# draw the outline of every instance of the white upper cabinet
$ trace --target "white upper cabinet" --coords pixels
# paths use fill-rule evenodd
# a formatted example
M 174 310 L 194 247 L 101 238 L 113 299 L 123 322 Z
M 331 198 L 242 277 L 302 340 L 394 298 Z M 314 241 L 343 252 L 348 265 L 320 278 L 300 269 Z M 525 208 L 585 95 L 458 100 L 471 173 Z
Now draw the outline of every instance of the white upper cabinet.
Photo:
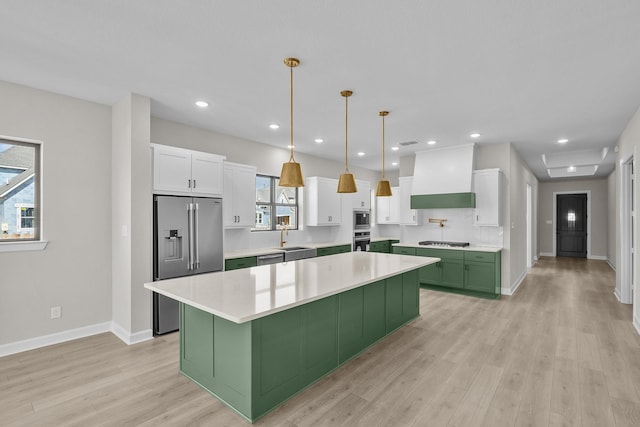
M 254 227 L 255 223 L 256 203 L 256 167 L 247 165 L 225 162 L 224 165 L 224 185 L 223 202 L 224 224 L 224 228 L 249 228 Z
M 170 194 L 200 196 L 222 196 L 223 190 L 223 156 L 167 146 L 152 144 L 153 156 L 153 189 L 156 194 Z
M 473 172 L 474 184 L 474 191 L 476 195 L 475 221 L 475 225 L 484 226 L 502 226 L 502 172 L 498 169 L 486 169 L 484 170 L 477 170 Z
M 353 207 L 354 210 L 371 210 L 371 192 L 370 183 L 367 181 L 356 180 L 357 192 L 352 195 Z
M 398 196 L 399 214 L 399 224 L 404 225 L 419 225 L 421 217 L 421 212 L 422 211 L 410 208 L 413 181 L 413 177 L 399 177 L 399 192 Z
M 376 220 L 377 224 L 399 224 L 399 187 L 392 187 L 392 196 L 376 197 L 376 207 L 377 205 Z
M 329 178 L 319 177 L 306 177 L 304 190 L 305 192 L 305 214 L 307 226 L 334 226 L 341 225 L 342 199 L 337 191 L 338 180 Z

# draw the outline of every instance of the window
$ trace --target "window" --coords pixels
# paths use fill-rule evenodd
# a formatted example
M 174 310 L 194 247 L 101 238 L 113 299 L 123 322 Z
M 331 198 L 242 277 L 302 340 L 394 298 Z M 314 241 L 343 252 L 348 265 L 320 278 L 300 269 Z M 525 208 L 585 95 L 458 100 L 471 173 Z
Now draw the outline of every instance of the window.
M 25 241 L 40 240 L 40 220 L 39 195 L 40 187 L 39 183 L 40 163 L 40 144 L 4 139 L 0 139 L 0 242 Z
M 278 182 L 279 178 L 265 175 L 256 175 L 256 217 L 255 226 L 252 230 L 257 231 L 280 230 L 286 226 L 289 229 L 298 229 L 298 189 L 290 187 L 282 187 L 278 186 Z

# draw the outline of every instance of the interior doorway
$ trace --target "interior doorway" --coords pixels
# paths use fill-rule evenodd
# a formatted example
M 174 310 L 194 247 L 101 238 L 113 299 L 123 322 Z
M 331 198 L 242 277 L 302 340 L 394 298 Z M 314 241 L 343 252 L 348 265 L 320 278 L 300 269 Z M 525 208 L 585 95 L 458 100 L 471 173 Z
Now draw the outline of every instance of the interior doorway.
M 556 256 L 587 258 L 587 221 L 588 217 L 587 210 L 587 194 L 581 193 L 575 194 L 558 194 L 556 197 Z

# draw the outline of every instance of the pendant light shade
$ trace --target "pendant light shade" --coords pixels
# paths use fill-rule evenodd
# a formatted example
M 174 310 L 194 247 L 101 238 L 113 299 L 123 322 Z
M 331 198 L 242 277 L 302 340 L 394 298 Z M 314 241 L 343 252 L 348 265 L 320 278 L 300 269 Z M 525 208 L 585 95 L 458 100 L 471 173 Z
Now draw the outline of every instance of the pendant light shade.
M 389 181 L 385 179 L 385 117 L 390 113 L 387 111 L 380 111 L 379 114 L 382 118 L 382 173 L 381 180 L 377 183 L 376 196 L 379 197 L 385 197 L 392 196 L 391 186 Z
M 357 188 L 354 176 L 348 169 L 348 98 L 354 93 L 349 90 L 344 90 L 339 93 L 345 98 L 345 172 L 340 175 L 337 192 L 340 193 L 357 193 Z
M 293 68 L 298 66 L 300 63 L 299 59 L 295 58 L 286 58 L 284 61 L 285 65 L 290 68 L 290 142 L 289 146 L 290 150 L 290 157 L 289 161 L 283 164 L 280 176 L 279 186 L 284 187 L 304 187 L 304 182 L 300 164 L 295 161 L 294 156 L 293 125 Z

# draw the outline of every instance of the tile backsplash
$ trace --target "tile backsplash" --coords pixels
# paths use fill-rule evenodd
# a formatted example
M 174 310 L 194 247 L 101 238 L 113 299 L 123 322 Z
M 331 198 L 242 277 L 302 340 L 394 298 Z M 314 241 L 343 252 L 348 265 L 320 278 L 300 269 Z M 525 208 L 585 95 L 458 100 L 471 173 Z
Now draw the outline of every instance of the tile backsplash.
M 474 225 L 474 209 L 470 208 L 468 209 L 430 209 L 422 211 L 422 225 L 414 226 L 404 226 L 400 227 L 400 240 L 404 242 L 413 242 L 426 240 L 445 241 L 468 242 L 472 245 L 483 246 L 492 246 L 503 247 L 503 227 L 481 226 Z M 438 223 L 428 223 L 429 218 L 447 219 L 444 227 L 440 227 Z

